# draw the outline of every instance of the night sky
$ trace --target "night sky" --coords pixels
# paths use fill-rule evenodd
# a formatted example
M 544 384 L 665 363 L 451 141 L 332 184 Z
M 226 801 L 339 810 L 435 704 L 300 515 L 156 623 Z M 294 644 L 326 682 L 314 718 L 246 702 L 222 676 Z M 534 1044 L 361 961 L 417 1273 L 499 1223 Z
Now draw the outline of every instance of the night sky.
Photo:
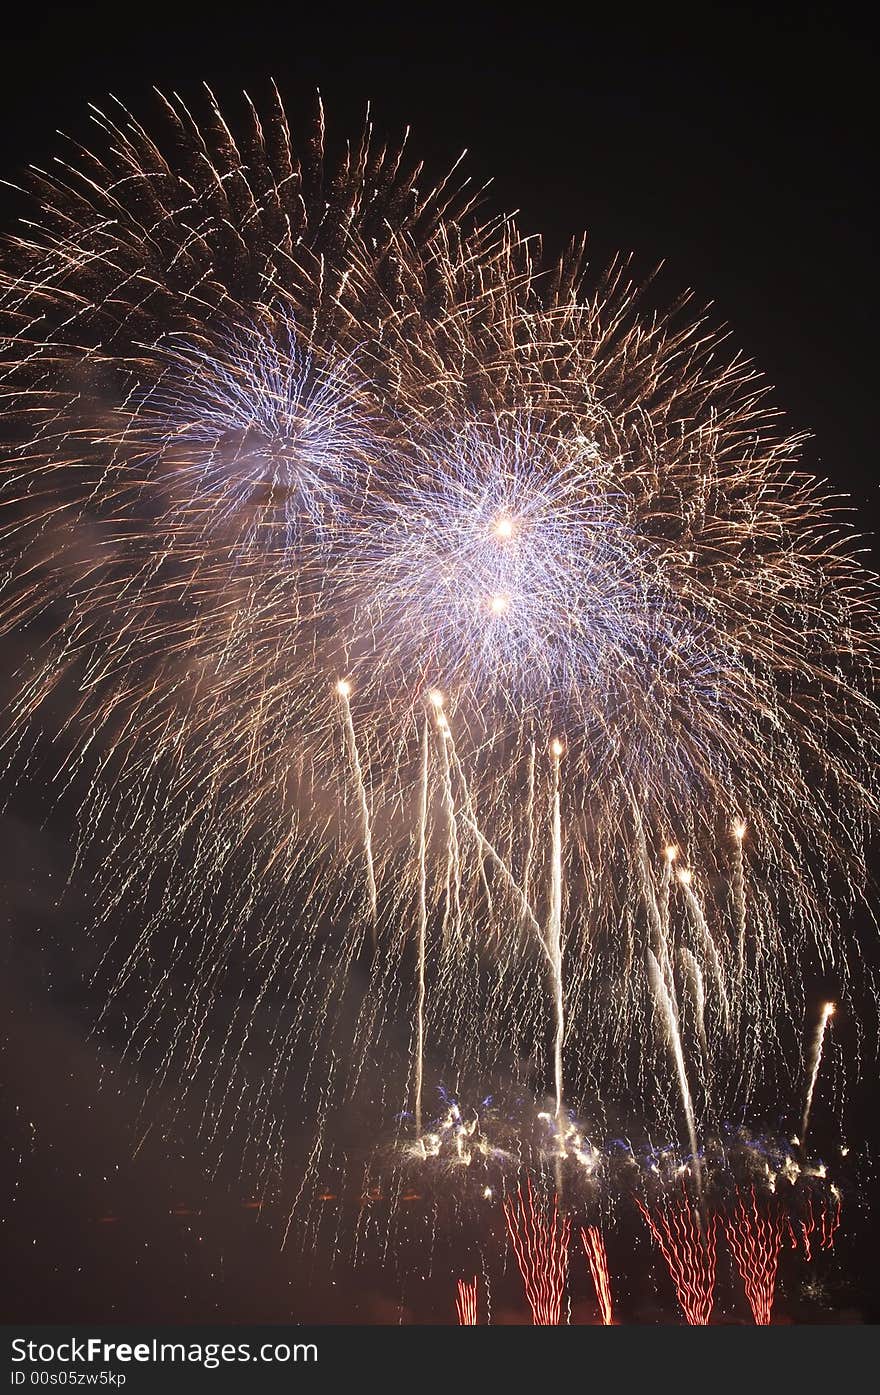
M 730 329 L 732 341 L 764 371 L 793 429 L 811 431 L 804 463 L 853 496 L 867 532 L 877 527 L 874 228 L 873 114 L 876 80 L 868 37 L 842 6 L 777 8 L 773 17 L 741 7 L 662 7 L 613 22 L 587 3 L 574 23 L 553 6 L 533 7 L 528 17 L 487 6 L 462 7 L 463 13 L 365 5 L 360 18 L 326 7 L 242 5 L 236 16 L 192 7 L 23 7 L 4 23 L 0 119 L 0 177 L 14 182 L 28 162 L 44 162 L 59 148 L 57 129 L 88 140 L 87 104 L 113 93 L 150 125 L 153 85 L 193 98 L 205 80 L 225 107 L 243 86 L 258 103 L 275 77 L 296 131 L 322 92 L 332 140 L 358 132 L 369 101 L 376 129 L 392 138 L 411 125 L 413 148 L 439 173 L 467 147 L 469 172 L 479 184 L 492 178 L 487 207 L 512 213 L 554 253 L 585 227 L 597 271 L 617 252 L 632 253 L 637 280 L 664 264 L 651 295 L 666 304 L 687 289 Z M 69 828 L 63 817 L 46 819 L 41 791 L 17 789 L 0 808 L 3 949 L 0 964 L 2 1154 L 0 1223 L 4 1255 L 3 1320 L 450 1320 L 447 1276 L 406 1295 L 377 1275 L 327 1275 L 320 1256 L 306 1266 L 279 1246 L 280 1211 L 260 1212 L 246 1178 L 207 1175 L 198 1150 L 184 1141 L 173 1155 L 146 1136 L 136 1097 L 123 1089 L 89 1031 L 93 1002 L 80 983 L 82 961 L 55 906 L 70 863 Z M 877 1225 L 866 1214 L 874 1173 L 864 1164 L 837 1271 L 827 1275 L 832 1297 L 851 1319 L 879 1320 L 880 1298 L 869 1262 Z M 875 1065 L 851 1091 L 845 1126 L 853 1142 L 880 1144 L 873 1092 Z M 14 194 L 0 188 L 0 217 L 7 228 L 18 206 Z M 630 1311 L 652 1320 L 651 1300 L 635 1296 Z M 586 1280 L 580 1275 L 576 1301 L 587 1302 Z

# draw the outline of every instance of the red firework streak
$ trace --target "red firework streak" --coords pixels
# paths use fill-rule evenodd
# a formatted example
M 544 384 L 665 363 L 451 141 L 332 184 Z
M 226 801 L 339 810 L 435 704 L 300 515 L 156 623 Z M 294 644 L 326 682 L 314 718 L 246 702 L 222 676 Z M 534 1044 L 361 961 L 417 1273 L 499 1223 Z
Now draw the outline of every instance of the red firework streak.
M 674 1284 L 680 1305 L 689 1325 L 708 1325 L 713 1307 L 716 1264 L 716 1218 L 714 1214 L 701 1215 L 684 1191 L 681 1201 L 671 1202 L 653 1212 L 637 1197 L 636 1202 L 665 1260 Z
M 835 1234 L 840 1225 L 842 1202 L 839 1193 L 832 1189 L 833 1208 L 829 1208 L 824 1198 L 822 1203 L 821 1222 L 821 1246 L 824 1250 L 833 1248 Z
M 809 1262 L 814 1257 L 812 1236 L 819 1235 L 819 1248 L 826 1250 L 833 1248 L 835 1234 L 840 1225 L 841 1215 L 841 1197 L 834 1189 L 830 1202 L 825 1196 L 821 1199 L 819 1218 L 817 1223 L 812 1197 L 807 1196 L 805 1218 L 800 1218 L 799 1223 L 805 1258 Z M 787 1224 L 792 1240 L 792 1247 L 797 1249 L 797 1240 L 789 1218 Z
M 459 1279 L 457 1285 L 456 1309 L 460 1325 L 477 1325 L 477 1280 L 476 1276 L 471 1280 Z
M 566 1279 L 570 1230 L 570 1218 L 558 1214 L 558 1197 L 554 1196 L 552 1210 L 537 1208 L 530 1178 L 525 1196 L 518 1187 L 516 1207 L 511 1198 L 504 1197 L 504 1212 L 508 1230 L 523 1280 L 526 1296 L 530 1306 L 534 1325 L 559 1325 Z
M 612 1325 L 613 1321 L 612 1300 L 606 1251 L 602 1235 L 598 1227 L 590 1226 L 580 1230 L 582 1242 L 590 1268 L 595 1289 L 603 1325 Z
M 753 1186 L 748 1201 L 737 1191 L 737 1204 L 732 1212 L 724 1217 L 724 1227 L 727 1240 L 744 1283 L 745 1291 L 757 1325 L 769 1325 L 773 1303 L 779 1256 L 782 1241 L 782 1224 L 778 1209 L 761 1209 Z
M 815 1230 L 816 1223 L 813 1210 L 812 1199 L 808 1197 L 807 1202 L 807 1218 L 800 1221 L 800 1225 L 802 1233 L 805 1257 L 808 1262 L 812 1259 L 811 1236 Z

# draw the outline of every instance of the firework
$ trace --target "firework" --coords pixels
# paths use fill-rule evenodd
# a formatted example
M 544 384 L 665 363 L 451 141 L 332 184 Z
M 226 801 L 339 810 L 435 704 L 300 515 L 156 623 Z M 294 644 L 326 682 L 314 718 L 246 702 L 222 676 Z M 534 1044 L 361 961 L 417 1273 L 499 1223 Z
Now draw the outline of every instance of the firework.
M 816 1229 L 816 1220 L 812 1203 L 812 1198 L 808 1197 L 805 1217 L 799 1221 L 805 1259 L 810 1262 L 812 1258 L 812 1237 Z
M 810 1066 L 803 1114 L 800 1131 L 800 1141 L 803 1146 L 806 1139 L 815 1088 L 821 1063 L 824 1038 L 828 1023 L 834 1012 L 836 1006 L 831 1002 L 827 1002 L 823 1007 L 810 1054 Z
M 620 267 L 594 282 L 577 247 L 549 268 L 511 221 L 488 218 L 456 172 L 429 186 L 403 146 L 381 146 L 367 129 L 335 165 L 325 157 L 323 113 L 311 138 L 295 143 L 278 97 L 227 120 L 210 94 L 201 124 L 178 99 L 161 102 L 164 131 L 150 132 L 122 108 L 96 114 L 97 143 L 29 176 L 33 211 L 6 243 L 0 274 L 2 477 L 0 629 L 22 657 L 7 686 L 2 750 L 14 777 L 44 759 L 79 811 L 74 884 L 89 887 L 90 931 L 101 966 L 100 1024 L 130 1023 L 123 1052 L 157 1098 L 171 1085 L 212 1152 L 237 1146 L 240 1166 L 267 1186 L 284 1177 L 288 1137 L 312 1128 L 288 1212 L 314 1237 L 321 1171 L 351 1162 L 329 1123 L 345 1110 L 360 1119 L 364 1154 L 395 1130 L 396 1157 L 432 1162 L 431 1104 L 445 1083 L 481 1102 L 498 1079 L 553 1121 L 549 1166 L 557 1191 L 595 1172 L 579 1119 L 623 1109 L 686 1137 L 692 1178 L 702 1188 L 701 1146 L 727 1110 L 742 1118 L 760 1089 L 781 1081 L 809 967 L 834 962 L 845 989 L 850 971 L 836 906 L 839 886 L 860 894 L 877 810 L 877 590 L 837 499 L 798 465 L 801 437 L 784 434 L 755 373 L 687 312 L 648 315 Z M 687 1312 L 710 1313 L 715 1222 L 681 1207 L 648 1223 L 675 1258 Z M 828 1011 L 811 1062 L 800 1140 L 806 1136 Z M 504 1148 L 514 1166 L 531 1165 L 524 1146 Z
M 812 1189 L 807 1189 L 801 1196 L 794 1217 L 787 1214 L 785 1220 L 793 1250 L 802 1245 L 805 1260 L 809 1262 L 814 1258 L 815 1249 L 828 1250 L 833 1249 L 835 1236 L 841 1224 L 842 1198 L 839 1190 L 833 1182 L 828 1188 L 815 1195 Z
M 563 857 L 559 767 L 563 751 L 563 745 L 557 738 L 551 744 L 553 765 L 551 890 L 550 895 L 550 911 L 545 943 L 552 971 L 554 1014 L 554 1047 L 553 1052 L 554 1070 L 555 1117 L 558 1128 L 561 1123 L 563 1107 L 563 1049 L 565 1026 L 562 928 L 562 865 Z
M 508 1231 L 520 1270 L 534 1325 L 560 1325 L 568 1264 L 568 1251 L 570 1232 L 570 1217 L 559 1215 L 558 1198 L 554 1197 L 552 1208 L 537 1201 L 529 1178 L 525 1194 L 518 1187 L 516 1205 L 510 1197 L 504 1198 L 504 1212 Z
M 759 1205 L 754 1186 L 746 1200 L 738 1191 L 736 1204 L 732 1211 L 723 1218 L 724 1231 L 744 1284 L 746 1293 L 756 1325 L 770 1325 L 782 1232 L 780 1219 L 776 1211 Z
M 714 1213 L 703 1214 L 693 1205 L 684 1191 L 681 1198 L 650 1208 L 640 1198 L 636 1198 L 637 1205 L 667 1265 L 685 1318 L 690 1325 L 708 1325 L 713 1310 L 716 1264 L 716 1218 Z
M 835 1235 L 841 1224 L 842 1200 L 839 1190 L 832 1184 L 830 1203 L 823 1198 L 820 1218 L 821 1226 L 821 1247 L 827 1250 L 833 1248 Z
M 456 1307 L 459 1325 L 477 1325 L 478 1318 L 477 1299 L 477 1278 L 470 1280 L 459 1279 L 457 1285 Z
M 372 839 L 370 813 L 362 768 L 358 752 L 350 704 L 350 686 L 346 680 L 340 680 L 337 689 L 343 708 L 347 747 L 356 784 L 362 817 L 364 848 L 374 949 L 376 942 L 377 893 L 372 853 Z
M 595 1225 L 580 1229 L 581 1239 L 588 1262 L 596 1293 L 601 1318 L 603 1325 L 612 1325 L 613 1319 L 611 1288 L 604 1240 L 600 1231 Z

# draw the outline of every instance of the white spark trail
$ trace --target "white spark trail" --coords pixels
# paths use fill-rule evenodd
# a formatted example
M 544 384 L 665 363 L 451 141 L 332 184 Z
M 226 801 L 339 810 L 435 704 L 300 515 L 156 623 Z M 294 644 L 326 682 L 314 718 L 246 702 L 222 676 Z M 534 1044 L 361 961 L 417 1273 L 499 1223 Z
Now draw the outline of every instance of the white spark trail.
M 693 890 L 689 877 L 685 881 L 685 873 L 681 872 L 679 878 L 693 922 L 700 936 L 710 964 L 720 1000 L 725 1027 L 729 1032 L 731 1024 L 731 1015 L 729 998 L 724 980 L 723 966 L 713 937 L 710 930 L 701 905 Z
M 370 910 L 372 939 L 374 950 L 377 943 L 377 888 L 373 857 L 371 819 L 362 767 L 358 750 L 350 702 L 350 687 L 343 681 L 336 686 L 343 708 L 347 750 L 355 780 L 360 808 Z
M 414 1108 L 416 1137 L 421 1137 L 425 1031 L 427 902 L 427 822 L 428 800 L 429 735 L 427 717 L 423 729 L 418 832 L 419 870 L 419 911 L 418 915 L 417 1026 L 415 1075 L 415 1101 Z
M 701 1171 L 699 1163 L 694 1110 L 679 1029 L 677 1007 L 666 985 L 662 971 L 652 951 L 647 949 L 648 976 L 658 1014 L 666 1029 L 667 1040 L 675 1064 L 687 1126 L 698 1186 L 701 1185 Z
M 688 948 L 682 947 L 679 952 L 680 961 L 689 979 L 698 1035 L 707 1073 L 711 1064 L 709 1055 L 705 1024 L 705 989 L 702 970 L 696 958 Z
M 550 911 L 546 942 L 552 968 L 555 1026 L 554 1049 L 554 1078 L 557 1127 L 561 1125 L 563 1081 L 564 1001 L 562 927 L 562 836 L 559 768 L 562 751 L 558 743 L 554 743 L 552 834 L 552 857 Z
M 441 712 L 437 722 L 439 731 L 443 773 L 443 796 L 447 822 L 446 903 L 443 926 L 445 935 L 451 908 L 455 939 L 458 944 L 462 937 L 461 884 L 461 857 L 458 836 L 456 812 L 452 786 L 452 771 L 449 746 L 451 737 L 447 720 Z
M 746 830 L 745 824 L 739 821 L 733 826 L 734 842 L 733 877 L 732 882 L 733 898 L 736 915 L 738 938 L 738 975 L 741 986 L 745 975 L 746 941 L 746 914 L 744 854 L 743 841 Z
M 824 1038 L 828 1022 L 835 1009 L 835 1003 L 827 1002 L 823 1007 L 822 1014 L 818 1025 L 811 1052 L 810 1071 L 800 1132 L 800 1145 L 804 1147 L 809 1124 L 815 1088 L 821 1063 Z

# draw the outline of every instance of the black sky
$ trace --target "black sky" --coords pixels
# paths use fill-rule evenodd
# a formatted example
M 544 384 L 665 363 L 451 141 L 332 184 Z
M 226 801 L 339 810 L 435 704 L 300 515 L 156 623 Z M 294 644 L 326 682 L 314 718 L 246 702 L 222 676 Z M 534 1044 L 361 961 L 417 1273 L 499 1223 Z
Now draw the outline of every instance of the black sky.
M 623 6 L 433 7 L 258 5 L 164 8 L 136 3 L 111 7 L 21 7 L 4 22 L 0 92 L 0 176 L 14 182 L 28 162 L 44 163 L 59 148 L 58 129 L 88 140 L 87 104 L 114 94 L 149 124 L 153 85 L 191 97 L 205 80 L 225 105 L 244 87 L 256 100 L 274 77 L 296 123 L 321 89 L 332 134 L 357 132 L 369 101 L 376 128 L 392 137 L 410 125 L 413 149 L 440 170 L 468 148 L 468 170 L 479 184 L 490 178 L 489 207 L 512 212 L 553 251 L 586 227 L 597 269 L 619 251 L 634 254 L 636 273 L 646 276 L 662 261 L 661 299 L 689 289 L 731 330 L 732 340 L 765 371 L 793 428 L 812 431 L 804 462 L 853 496 L 868 530 L 877 527 L 876 279 L 874 238 L 876 57 L 865 19 L 843 7 Z M 297 1286 L 270 1233 L 246 1231 L 254 1212 L 212 1199 L 194 1157 L 115 1172 L 133 1124 L 125 1100 L 114 1106 L 92 1084 L 97 1058 L 64 1003 L 43 1001 L 37 959 L 7 964 L 9 1150 L 0 1179 L 0 1216 L 16 1250 L 30 1247 L 7 1294 L 8 1316 L 32 1318 L 174 1316 L 284 1318 Z M 14 865 L 17 891 L 6 898 L 18 945 L 28 916 L 39 918 L 38 888 L 64 872 L 66 849 L 6 818 L 2 828 L 8 882 Z M 199 1205 L 208 1218 L 167 1220 L 172 1208 Z M 0 189 L 0 218 L 7 227 L 16 199 Z M 132 1187 L 143 1189 L 132 1212 Z

